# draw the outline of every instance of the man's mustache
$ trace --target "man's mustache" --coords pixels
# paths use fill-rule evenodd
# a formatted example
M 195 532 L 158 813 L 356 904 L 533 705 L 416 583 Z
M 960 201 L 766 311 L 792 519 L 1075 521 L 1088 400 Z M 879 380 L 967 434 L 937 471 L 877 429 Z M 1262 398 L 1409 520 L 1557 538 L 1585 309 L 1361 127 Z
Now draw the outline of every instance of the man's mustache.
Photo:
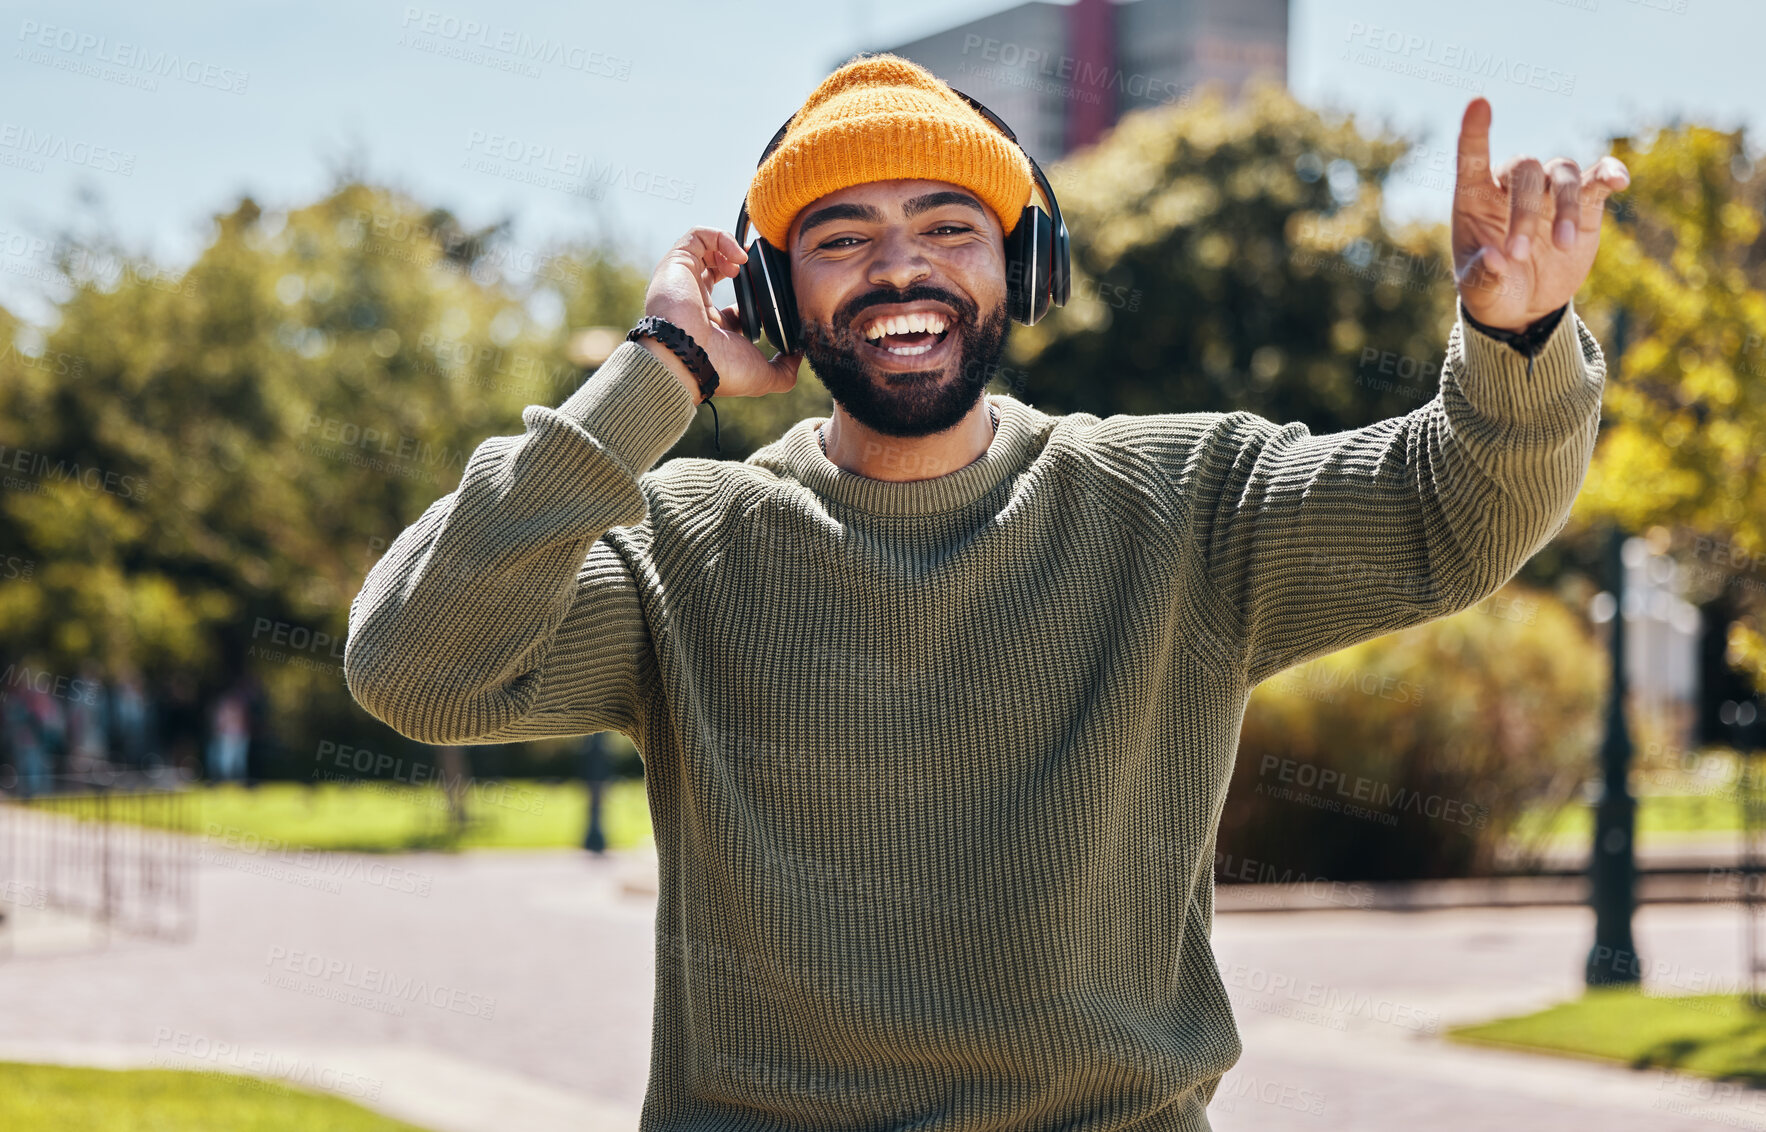
M 963 325 L 974 326 L 979 312 L 976 304 L 950 292 L 934 287 L 915 287 L 903 292 L 875 291 L 859 297 L 848 304 L 839 314 L 836 325 L 841 329 L 850 328 L 865 310 L 878 306 L 930 301 L 943 303 L 955 313 L 956 321 Z

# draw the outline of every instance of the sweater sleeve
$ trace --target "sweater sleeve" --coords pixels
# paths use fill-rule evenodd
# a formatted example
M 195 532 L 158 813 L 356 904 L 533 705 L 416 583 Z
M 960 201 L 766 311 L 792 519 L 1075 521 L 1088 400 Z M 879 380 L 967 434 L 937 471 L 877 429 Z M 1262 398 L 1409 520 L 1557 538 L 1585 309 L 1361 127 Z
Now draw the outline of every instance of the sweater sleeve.
M 664 363 L 638 343 L 625 342 L 558 408 L 532 404 L 523 410 L 524 435 L 490 437 L 473 450 L 458 488 L 435 502 L 391 543 L 350 605 L 343 674 L 353 696 L 368 712 L 411 739 L 434 744 L 476 744 L 615 730 L 634 736 L 657 675 L 653 647 L 631 572 L 603 536 L 610 527 L 648 523 L 650 508 L 637 480 L 684 434 L 695 413 L 692 398 Z
M 1188 518 L 1188 543 L 1235 631 L 1247 681 L 1254 685 L 1283 669 L 1366 639 L 1458 612 L 1494 592 L 1564 526 L 1587 469 L 1598 428 L 1605 364 L 1599 345 L 1571 306 L 1532 355 L 1467 325 L 1462 309 L 1449 338 L 1438 395 L 1404 416 L 1336 434 L 1313 436 L 1302 423 L 1280 426 L 1246 412 L 1210 415 L 1181 451 L 1181 465 L 1162 479 L 1183 487 L 1178 505 Z

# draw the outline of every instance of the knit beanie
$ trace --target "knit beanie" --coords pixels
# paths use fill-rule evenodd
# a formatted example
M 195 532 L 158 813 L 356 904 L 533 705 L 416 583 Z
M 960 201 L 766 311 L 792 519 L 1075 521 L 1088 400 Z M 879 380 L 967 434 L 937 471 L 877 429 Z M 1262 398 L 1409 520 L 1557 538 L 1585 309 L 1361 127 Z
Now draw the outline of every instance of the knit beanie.
M 1031 198 L 1033 179 L 1030 161 L 1020 147 L 924 67 L 897 55 L 882 53 L 851 60 L 821 82 L 794 116 L 780 144 L 757 169 L 746 198 L 753 227 L 774 246 L 784 250 L 789 227 L 800 210 L 820 197 L 853 185 L 888 179 L 930 179 L 954 183 L 970 190 L 997 215 L 1009 236 Z

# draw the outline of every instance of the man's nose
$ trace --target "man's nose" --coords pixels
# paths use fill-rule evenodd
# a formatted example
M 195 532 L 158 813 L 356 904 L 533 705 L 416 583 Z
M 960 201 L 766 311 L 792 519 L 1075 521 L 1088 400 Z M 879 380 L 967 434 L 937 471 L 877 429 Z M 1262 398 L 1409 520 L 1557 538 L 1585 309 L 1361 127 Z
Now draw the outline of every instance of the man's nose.
M 912 284 L 930 276 L 931 268 L 923 252 L 915 241 L 901 233 L 881 235 L 869 273 L 870 281 L 876 284 L 892 286 L 896 291 L 904 291 Z

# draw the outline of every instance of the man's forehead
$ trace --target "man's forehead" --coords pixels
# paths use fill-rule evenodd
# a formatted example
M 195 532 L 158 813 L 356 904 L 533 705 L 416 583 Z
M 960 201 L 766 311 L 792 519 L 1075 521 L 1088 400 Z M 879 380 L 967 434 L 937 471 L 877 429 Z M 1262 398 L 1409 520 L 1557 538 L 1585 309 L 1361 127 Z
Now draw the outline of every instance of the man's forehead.
M 846 187 L 817 198 L 805 207 L 805 211 L 821 205 L 852 199 L 866 199 L 875 202 L 892 199 L 898 203 L 916 195 L 943 190 L 954 190 L 974 195 L 963 187 L 947 181 L 926 179 L 892 179 L 867 182 Z

